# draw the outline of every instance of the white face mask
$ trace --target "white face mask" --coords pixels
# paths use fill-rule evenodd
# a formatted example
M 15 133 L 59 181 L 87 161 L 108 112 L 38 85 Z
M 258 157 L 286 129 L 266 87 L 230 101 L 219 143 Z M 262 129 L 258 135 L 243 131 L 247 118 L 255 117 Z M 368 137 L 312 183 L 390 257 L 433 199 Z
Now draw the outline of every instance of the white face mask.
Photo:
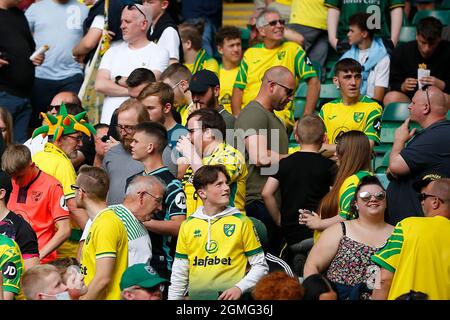
M 53 297 L 57 300 L 71 300 L 71 298 L 68 291 L 64 291 L 64 292 L 59 293 L 55 295 L 48 294 L 42 293 L 40 294 L 49 297 Z

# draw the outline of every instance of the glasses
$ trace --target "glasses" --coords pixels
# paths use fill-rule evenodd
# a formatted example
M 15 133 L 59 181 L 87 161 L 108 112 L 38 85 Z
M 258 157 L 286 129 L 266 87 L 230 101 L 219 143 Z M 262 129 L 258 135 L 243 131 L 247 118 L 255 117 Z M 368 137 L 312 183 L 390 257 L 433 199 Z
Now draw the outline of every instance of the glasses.
M 280 19 L 278 20 L 273 20 L 267 23 L 265 26 L 269 25 L 273 27 L 275 27 L 278 23 L 282 26 L 286 25 L 285 24 L 285 20 L 284 19 Z
M 127 4 L 127 9 L 129 10 L 133 10 L 133 8 L 135 8 L 143 15 L 145 20 L 147 20 L 147 17 L 145 13 L 135 4 L 129 4 L 128 6 Z
M 57 113 L 59 113 L 60 107 L 60 105 L 50 105 L 47 107 L 47 111 L 50 112 L 54 109 L 55 109 Z
M 381 191 L 374 194 L 372 194 L 369 192 L 360 192 L 359 195 L 360 199 L 365 202 L 369 202 L 373 195 L 374 196 L 376 200 L 381 201 L 385 199 L 386 198 L 386 194 L 385 191 Z
M 126 133 L 130 134 L 134 132 L 135 126 L 133 125 L 122 125 L 118 124 L 117 126 L 116 124 L 116 127 L 120 132 L 121 130 L 126 132 Z
M 73 136 L 67 135 L 66 136 L 66 137 L 74 139 L 76 142 L 81 142 L 83 137 L 82 136 L 82 135 Z
M 142 192 L 138 192 L 138 195 L 142 194 L 146 194 L 149 195 L 155 199 L 155 200 L 158 204 L 162 204 L 163 202 L 163 198 L 161 198 L 157 197 L 146 191 L 140 191 Z
M 285 89 L 286 91 L 286 93 L 288 97 L 292 96 L 294 92 L 294 88 L 290 88 L 284 85 L 282 85 L 282 84 L 272 80 L 268 80 L 269 83 L 274 83 L 279 86 Z
M 422 91 L 425 91 L 426 95 L 429 108 L 431 109 L 431 104 L 429 95 L 428 91 L 429 85 L 425 85 L 423 86 L 422 87 Z
M 70 186 L 71 190 L 75 190 L 73 191 L 78 190 L 82 190 L 80 191 L 85 192 L 84 189 L 80 188 L 82 187 L 77 186 L 74 184 L 73 184 Z
M 440 202 L 444 203 L 444 201 L 437 196 L 435 195 L 424 193 L 419 193 L 418 195 L 419 201 L 424 201 L 429 197 L 433 197 L 437 198 Z

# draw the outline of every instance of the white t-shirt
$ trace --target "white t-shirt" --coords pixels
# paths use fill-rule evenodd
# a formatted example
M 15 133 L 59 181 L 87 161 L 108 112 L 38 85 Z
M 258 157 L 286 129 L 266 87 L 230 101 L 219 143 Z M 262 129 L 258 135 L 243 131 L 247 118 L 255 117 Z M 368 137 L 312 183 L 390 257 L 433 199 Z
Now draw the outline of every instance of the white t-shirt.
M 104 26 L 104 16 L 102 15 L 96 15 L 92 23 L 91 24 L 90 28 L 94 28 L 103 30 Z
M 123 223 L 127 231 L 128 243 L 128 267 L 138 263 L 145 263 L 152 258 L 152 246 L 150 237 L 147 230 L 143 224 L 137 220 L 135 216 L 123 205 L 116 205 L 108 207 L 112 209 Z M 92 223 L 92 219 L 88 219 L 86 224 L 80 241 L 85 241 Z
M 381 87 L 388 88 L 389 84 L 389 78 L 390 60 L 389 55 L 387 55 L 381 59 L 375 67 L 370 71 L 369 76 L 367 80 L 367 84 L 366 95 L 373 99 L 375 87 Z M 359 50 L 359 61 L 363 66 L 368 56 L 369 49 L 365 50 Z
M 145 47 L 138 49 L 130 49 L 125 41 L 119 41 L 112 44 L 110 48 L 106 52 L 101 61 L 99 69 L 105 69 L 110 71 L 110 79 L 114 81 L 116 76 L 123 76 L 128 77 L 131 72 L 137 68 L 146 68 L 150 70 L 162 72 L 169 66 L 169 52 L 161 46 L 150 41 Z M 114 110 L 119 107 L 121 103 L 128 99 L 128 96 L 116 97 L 105 96 L 100 122 L 109 124 Z
M 25 145 L 30 151 L 32 156 L 38 152 L 43 151 L 44 149 L 45 144 L 48 142 L 48 136 L 45 136 L 45 137 L 41 134 L 34 138 L 30 138 L 22 145 Z
M 172 59 L 176 59 L 179 60 L 179 51 L 180 39 L 177 32 L 174 28 L 170 27 L 167 27 L 163 32 L 158 41 L 158 44 L 165 48 L 169 53 L 169 57 Z M 153 33 L 153 28 L 152 31 Z

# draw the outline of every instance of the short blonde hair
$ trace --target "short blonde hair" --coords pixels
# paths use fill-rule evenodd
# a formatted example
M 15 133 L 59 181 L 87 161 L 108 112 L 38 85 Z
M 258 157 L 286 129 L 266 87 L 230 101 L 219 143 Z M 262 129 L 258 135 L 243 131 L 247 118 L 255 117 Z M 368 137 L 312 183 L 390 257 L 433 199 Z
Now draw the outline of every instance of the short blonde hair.
M 21 282 L 22 290 L 27 300 L 37 300 L 38 293 L 45 291 L 47 283 L 46 284 L 46 279 L 50 273 L 55 272 L 59 274 L 57 267 L 49 264 L 39 264 L 41 265 L 36 265 L 25 271 L 22 277 Z

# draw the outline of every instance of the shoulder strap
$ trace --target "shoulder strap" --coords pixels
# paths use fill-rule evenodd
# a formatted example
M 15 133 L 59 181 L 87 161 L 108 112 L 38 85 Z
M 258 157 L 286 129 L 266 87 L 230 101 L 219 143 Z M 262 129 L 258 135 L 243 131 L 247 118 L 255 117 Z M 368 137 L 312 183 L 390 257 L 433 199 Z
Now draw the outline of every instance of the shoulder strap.
M 342 222 L 340 223 L 342 228 L 343 234 L 345 237 L 346 235 L 346 229 L 345 224 L 346 223 Z

